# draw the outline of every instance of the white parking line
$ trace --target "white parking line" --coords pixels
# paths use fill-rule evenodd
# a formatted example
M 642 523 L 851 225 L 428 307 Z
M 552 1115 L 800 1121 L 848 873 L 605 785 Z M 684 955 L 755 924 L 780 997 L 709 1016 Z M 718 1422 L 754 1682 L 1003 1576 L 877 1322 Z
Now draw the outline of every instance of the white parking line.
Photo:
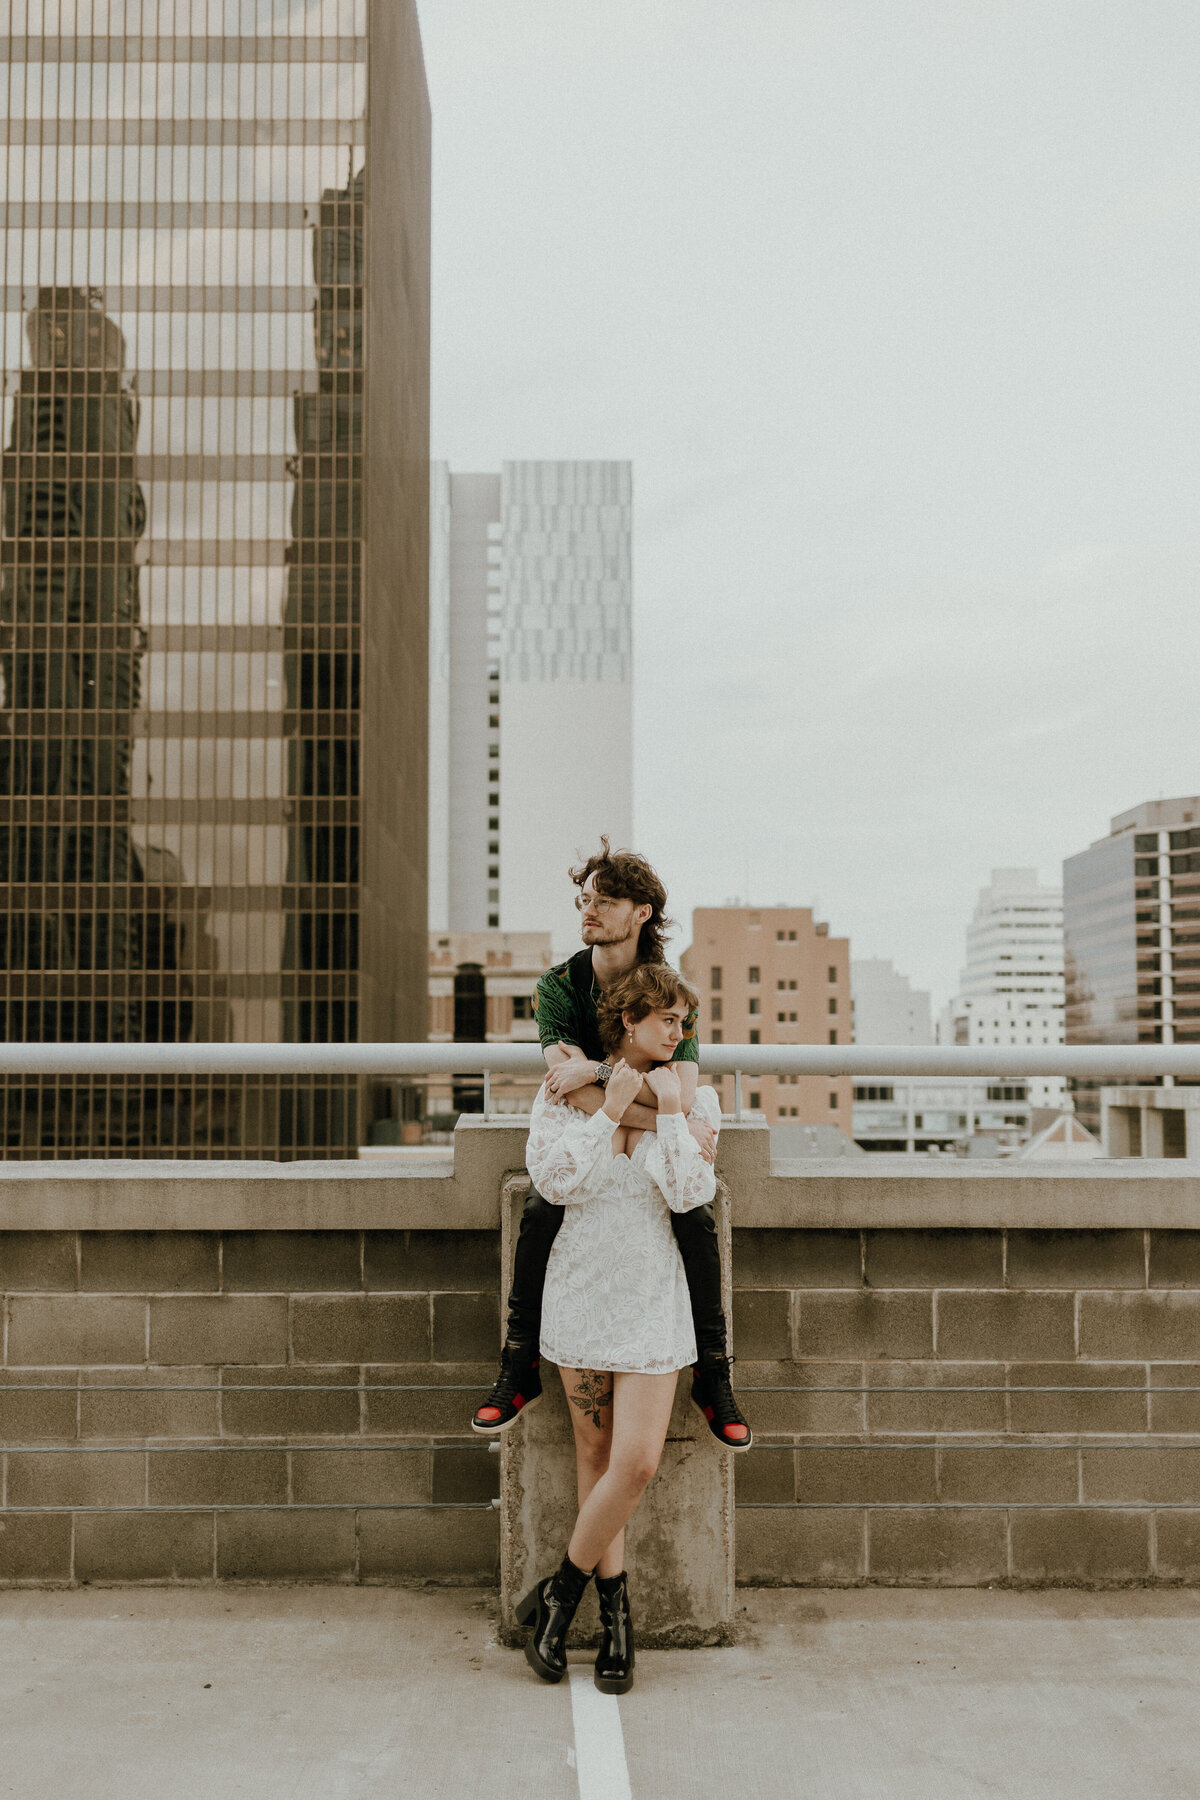
M 632 1800 L 617 1696 L 602 1694 L 595 1688 L 591 1666 L 569 1669 L 575 1744 L 575 1751 L 580 1800 Z

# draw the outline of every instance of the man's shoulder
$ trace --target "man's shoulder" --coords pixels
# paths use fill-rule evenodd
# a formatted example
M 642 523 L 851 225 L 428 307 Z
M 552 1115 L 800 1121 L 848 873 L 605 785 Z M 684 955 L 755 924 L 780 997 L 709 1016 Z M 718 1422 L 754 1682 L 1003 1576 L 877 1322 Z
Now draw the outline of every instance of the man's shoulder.
M 572 1008 L 577 1004 L 576 973 L 578 954 L 544 971 L 538 978 L 533 1002 L 535 1015 L 542 1009 L 559 1013 L 563 1007 Z
M 578 954 L 544 971 L 538 978 L 537 985 L 538 992 L 561 992 L 572 996 L 575 992 L 573 977 Z

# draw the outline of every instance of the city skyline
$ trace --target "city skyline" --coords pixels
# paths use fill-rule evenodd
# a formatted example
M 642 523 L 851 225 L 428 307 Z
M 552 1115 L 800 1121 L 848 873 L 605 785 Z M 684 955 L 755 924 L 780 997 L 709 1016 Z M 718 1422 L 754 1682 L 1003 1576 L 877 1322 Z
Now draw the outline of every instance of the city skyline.
M 1200 344 L 1193 329 L 1195 106 L 1183 73 L 1200 62 L 1200 13 L 1107 0 L 1100 8 L 994 0 L 969 8 L 749 0 L 734 12 L 706 0 L 567 9 L 538 0 L 424 1 L 420 16 L 437 118 L 433 452 L 458 468 L 494 468 L 503 456 L 631 457 L 636 469 L 635 843 L 663 873 L 678 919 L 736 893 L 761 904 L 815 904 L 861 955 L 889 957 L 940 1005 L 956 989 L 963 923 L 991 866 L 1030 866 L 1057 882 L 1063 860 L 1145 795 L 1193 792 L 1197 780 L 1189 673 L 1200 651 L 1194 494 L 1200 486 Z M 664 670 L 676 683 L 678 716 L 703 747 L 674 753 L 657 701 Z

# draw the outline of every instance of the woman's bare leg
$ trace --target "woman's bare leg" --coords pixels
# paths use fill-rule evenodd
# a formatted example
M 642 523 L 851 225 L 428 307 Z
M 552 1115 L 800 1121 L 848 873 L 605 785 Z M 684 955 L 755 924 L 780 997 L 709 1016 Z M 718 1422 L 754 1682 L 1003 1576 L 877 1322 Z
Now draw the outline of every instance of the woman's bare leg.
M 610 1371 L 560 1369 L 572 1423 L 576 1454 L 578 1502 L 581 1508 L 608 1467 L 613 1425 L 613 1376 Z M 614 1555 L 621 1556 L 624 1548 L 623 1532 L 596 1565 L 596 1573 L 603 1575 L 620 1573 L 624 1564 L 618 1563 L 610 1568 Z
M 595 1480 L 581 1507 L 567 1553 L 579 1569 L 596 1569 L 603 1575 L 620 1573 L 623 1566 L 623 1530 L 658 1467 L 674 1401 L 678 1374 L 654 1375 L 618 1373 L 613 1376 L 611 1443 L 606 1470 Z

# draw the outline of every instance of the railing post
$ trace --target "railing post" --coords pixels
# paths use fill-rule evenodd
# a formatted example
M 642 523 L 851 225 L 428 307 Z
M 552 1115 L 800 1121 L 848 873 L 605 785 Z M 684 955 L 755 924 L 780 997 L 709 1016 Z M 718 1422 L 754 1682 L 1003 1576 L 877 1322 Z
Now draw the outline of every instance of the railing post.
M 742 1074 L 742 1070 L 738 1069 L 734 1071 L 734 1109 L 735 1117 L 740 1121 L 743 1115 Z
M 486 1119 L 491 1117 L 491 1099 L 490 1070 L 485 1068 L 482 1073 L 483 1077 L 483 1114 Z

